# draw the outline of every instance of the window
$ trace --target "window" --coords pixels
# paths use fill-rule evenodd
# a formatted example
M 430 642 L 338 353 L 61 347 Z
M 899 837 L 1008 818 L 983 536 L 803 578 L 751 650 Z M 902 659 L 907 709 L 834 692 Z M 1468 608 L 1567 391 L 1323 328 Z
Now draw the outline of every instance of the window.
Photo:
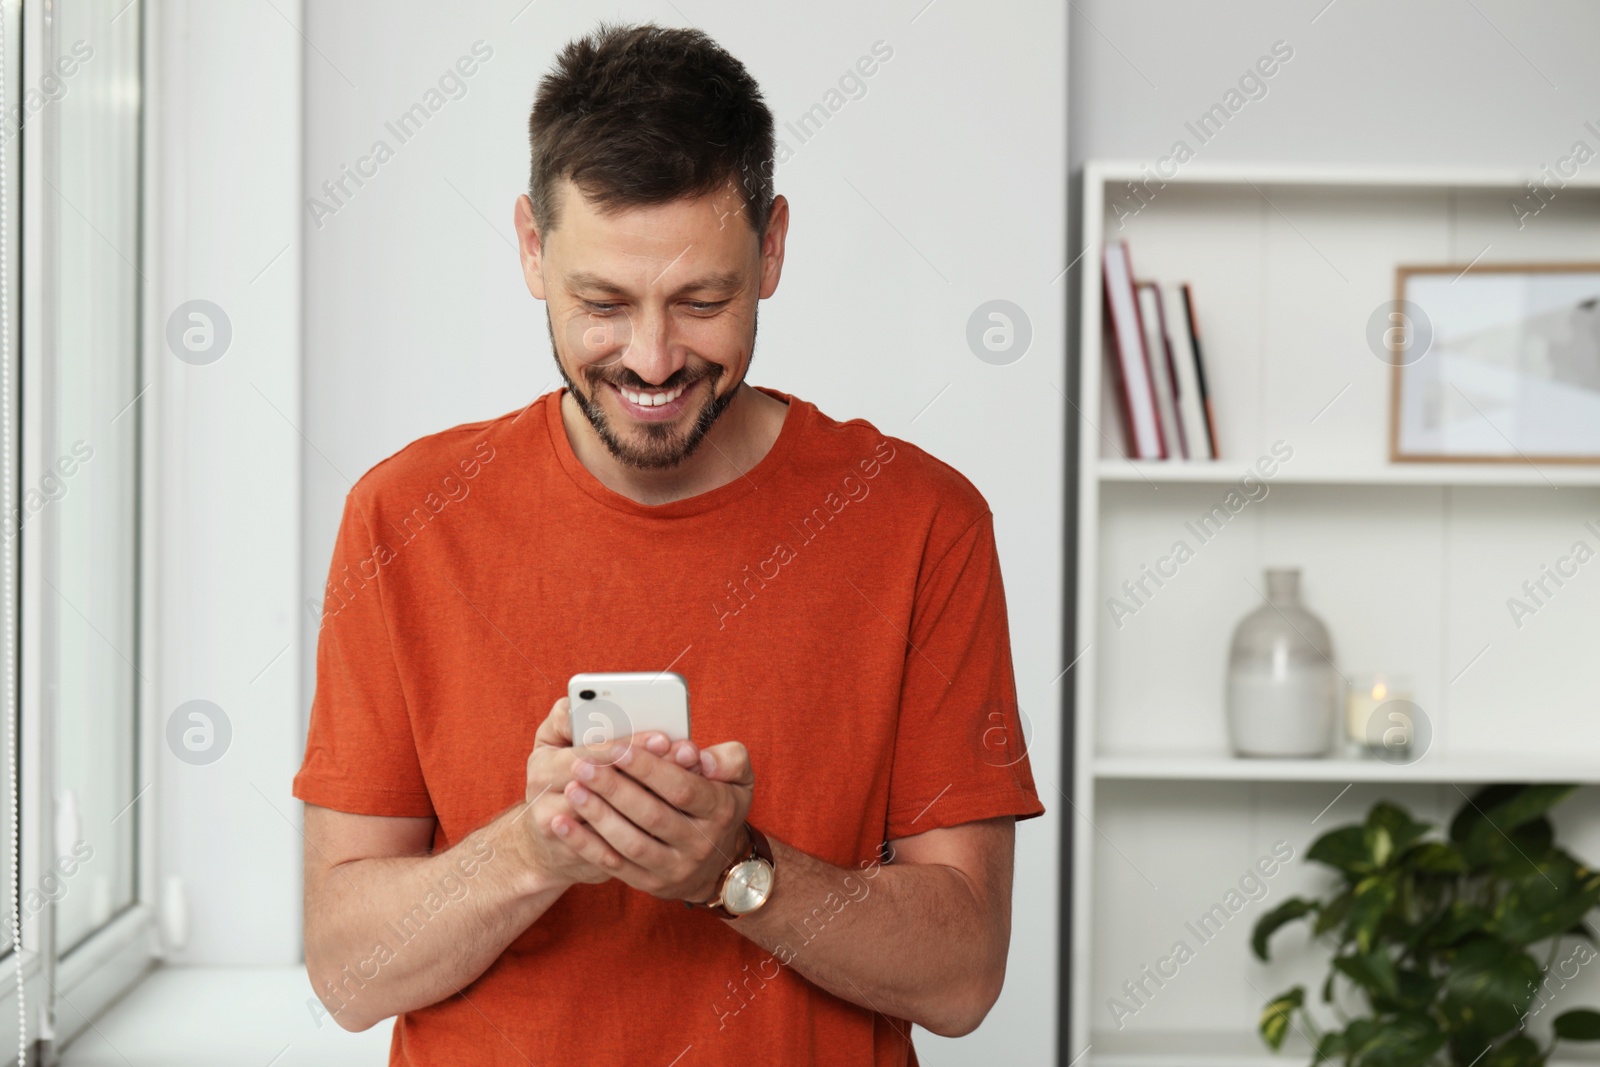
M 6 31 L 5 121 L 9 247 L 1 248 L 12 284 L 14 498 L 7 503 L 21 534 L 8 539 L 20 577 L 20 612 L 20 645 L 0 653 L 15 656 L 19 666 L 21 901 L 30 1039 L 48 1012 L 59 1040 L 79 1029 L 148 963 L 151 916 L 140 881 L 141 796 L 151 774 L 139 761 L 139 667 L 141 364 L 141 188 L 143 4 L 135 0 L 81 0 L 48 6 L 0 0 Z M 0 1063 L 16 1048 L 15 967 L 7 913 L 0 1004 Z
M 126 817 L 136 794 L 137 596 L 139 425 L 138 307 L 139 295 L 140 32 L 137 7 L 108 22 L 121 3 L 62 4 L 54 8 L 56 53 L 63 89 L 52 109 L 57 142 L 55 350 L 49 385 L 47 451 L 25 470 L 25 486 L 37 477 L 49 520 L 41 529 L 52 591 L 57 684 L 55 699 L 57 850 L 85 858 L 56 906 L 57 950 L 67 953 L 134 900 L 135 819 Z

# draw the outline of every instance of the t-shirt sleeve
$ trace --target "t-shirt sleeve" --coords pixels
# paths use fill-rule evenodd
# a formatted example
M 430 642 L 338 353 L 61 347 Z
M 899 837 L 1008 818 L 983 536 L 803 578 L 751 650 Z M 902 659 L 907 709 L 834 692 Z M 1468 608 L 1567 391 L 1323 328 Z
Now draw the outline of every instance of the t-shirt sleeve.
M 430 817 L 436 815 L 421 769 L 389 630 L 370 525 L 354 487 L 346 498 L 327 583 L 316 657 L 316 679 L 304 761 L 293 781 L 292 794 L 307 803 L 351 813 L 390 816 Z
M 919 579 L 908 642 L 890 788 L 887 839 L 892 840 L 976 820 L 1012 815 L 1021 820 L 1041 815 L 1045 810 L 1036 793 L 1017 703 L 1004 592 L 990 513 L 986 509 Z

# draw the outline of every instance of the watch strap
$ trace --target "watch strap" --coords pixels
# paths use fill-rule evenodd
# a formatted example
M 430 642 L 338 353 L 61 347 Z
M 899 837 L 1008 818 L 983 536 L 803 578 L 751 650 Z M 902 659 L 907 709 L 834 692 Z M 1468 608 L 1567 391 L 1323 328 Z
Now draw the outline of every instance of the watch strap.
M 750 836 L 752 848 L 752 854 L 763 859 L 770 865 L 774 865 L 773 855 L 768 841 L 765 835 L 752 825 L 746 822 L 745 827 Z

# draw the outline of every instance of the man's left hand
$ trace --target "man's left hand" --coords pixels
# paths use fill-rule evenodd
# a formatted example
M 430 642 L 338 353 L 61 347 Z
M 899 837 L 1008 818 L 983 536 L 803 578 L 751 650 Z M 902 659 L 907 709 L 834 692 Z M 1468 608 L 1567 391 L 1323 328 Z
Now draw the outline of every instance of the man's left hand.
M 577 759 L 565 794 L 585 823 L 570 826 L 562 838 L 578 855 L 612 871 L 617 879 L 661 899 L 705 902 L 716 892 L 721 874 L 746 848 L 744 823 L 752 802 L 754 779 L 745 745 L 729 741 L 700 751 L 701 774 L 692 773 L 665 757 L 669 747 L 666 737 L 658 734 L 594 761 Z

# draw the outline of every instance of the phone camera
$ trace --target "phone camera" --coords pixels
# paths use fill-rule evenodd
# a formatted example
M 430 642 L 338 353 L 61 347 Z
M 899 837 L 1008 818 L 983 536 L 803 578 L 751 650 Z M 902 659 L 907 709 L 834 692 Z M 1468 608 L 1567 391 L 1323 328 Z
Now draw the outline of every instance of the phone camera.
M 579 692 L 579 696 L 581 700 L 593 700 L 596 695 L 594 690 L 590 689 L 584 689 Z

